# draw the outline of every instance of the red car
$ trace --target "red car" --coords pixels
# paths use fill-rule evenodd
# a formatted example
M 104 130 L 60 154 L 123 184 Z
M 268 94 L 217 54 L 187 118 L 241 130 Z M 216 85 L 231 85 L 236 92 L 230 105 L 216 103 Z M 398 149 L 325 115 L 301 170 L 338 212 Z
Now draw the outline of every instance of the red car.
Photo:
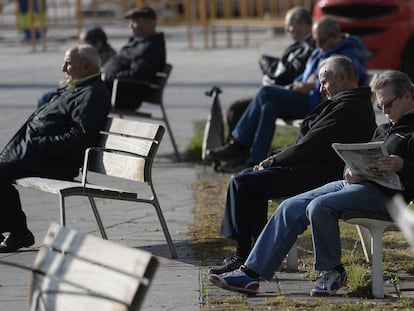
M 325 15 L 332 16 L 340 25 L 343 31 L 360 37 L 364 42 L 370 54 L 367 63 L 367 69 L 398 69 L 408 74 L 413 82 L 414 80 L 414 1 L 408 0 L 318 0 L 313 7 L 313 13 L 314 21 Z

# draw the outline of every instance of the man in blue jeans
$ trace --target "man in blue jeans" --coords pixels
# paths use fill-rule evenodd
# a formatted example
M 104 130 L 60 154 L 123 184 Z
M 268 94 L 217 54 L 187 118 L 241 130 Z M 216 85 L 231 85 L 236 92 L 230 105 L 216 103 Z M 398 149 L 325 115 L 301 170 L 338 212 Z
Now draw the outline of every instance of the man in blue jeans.
M 321 102 L 321 96 L 319 92 L 320 84 L 317 77 L 321 62 L 333 54 L 340 54 L 349 57 L 357 68 L 360 81 L 365 78 L 365 68 L 366 50 L 361 40 L 356 37 L 342 34 L 339 25 L 331 18 L 325 17 L 313 24 L 312 35 L 318 48 L 314 50 L 307 62 L 304 72 L 296 78 L 294 83 L 287 87 L 278 85 L 262 86 L 235 127 L 232 133 L 232 138 L 225 146 L 209 151 L 209 158 L 214 160 L 233 161 L 245 160 L 248 156 L 248 167 L 257 164 L 265 158 L 269 150 L 275 129 L 275 122 L 276 118 L 293 119 L 301 119 L 308 115 L 311 110 Z
M 321 68 L 319 77 L 322 81 L 321 91 L 329 98 L 319 105 L 303 120 L 295 143 L 280 150 L 253 168 L 248 168 L 230 180 L 220 232 L 224 236 L 233 240 L 237 243 L 237 248 L 235 253 L 232 257 L 225 259 L 223 267 L 211 269 L 211 273 L 218 274 L 236 269 L 242 265 L 267 221 L 268 200 L 296 195 L 339 179 L 343 176 L 344 163 L 337 155 L 331 146 L 333 142 L 349 143 L 370 141 L 376 127 L 375 116 L 371 101 L 371 91 L 369 87 L 358 87 L 358 78 L 356 69 L 351 60 L 344 56 L 337 55 L 329 57 Z
M 359 211 L 381 214 L 387 214 L 387 204 L 395 194 L 401 193 L 406 201 L 410 202 L 414 197 L 414 89 L 412 83 L 406 74 L 398 71 L 385 71 L 378 76 L 371 86 L 376 95 L 379 107 L 389 119 L 389 123 L 380 125 L 374 133 L 372 141 L 383 141 L 389 155 L 379 159 L 377 164 L 390 172 L 396 173 L 400 178 L 404 190 L 400 191 L 390 189 L 356 175 L 351 169 L 347 168 L 344 174 L 345 179 L 329 183 L 323 186 L 285 200 L 274 213 L 262 232 L 244 264 L 239 270 L 217 275 L 212 274 L 208 277 L 213 283 L 224 288 L 249 294 L 257 293 L 259 286 L 259 276 L 270 279 L 300 234 L 310 225 L 312 232 L 315 261 L 315 269 L 322 272 L 310 294 L 312 296 L 327 296 L 335 294 L 337 290 L 343 286 L 346 280 L 346 272 L 341 263 L 341 247 L 338 220 L 344 213 Z

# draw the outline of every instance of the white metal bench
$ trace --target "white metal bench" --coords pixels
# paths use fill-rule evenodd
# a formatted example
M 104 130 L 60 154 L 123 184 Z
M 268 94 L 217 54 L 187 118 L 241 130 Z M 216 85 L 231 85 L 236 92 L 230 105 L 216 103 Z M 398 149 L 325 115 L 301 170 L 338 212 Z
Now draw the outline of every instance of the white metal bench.
M 97 207 L 94 198 L 103 198 L 151 204 L 155 209 L 173 259 L 178 257 L 159 203 L 152 180 L 152 166 L 155 155 L 165 130 L 162 125 L 137 121 L 112 118 L 108 118 L 104 128 L 101 132 L 101 136 L 97 146 L 86 150 L 81 181 L 66 181 L 35 177 L 22 178 L 15 181 L 19 186 L 32 188 L 59 195 L 60 205 L 60 218 L 62 227 L 66 225 L 65 206 L 65 198 L 69 196 L 86 196 L 89 200 L 102 237 L 108 239 Z M 126 181 L 133 186 L 133 190 L 117 188 L 117 183 L 112 181 L 111 184 L 115 184 L 114 189 L 103 182 L 113 176 L 120 181 Z M 149 189 L 150 197 L 144 197 L 140 192 L 139 186 L 144 186 Z M 95 174 L 102 178 L 94 178 Z M 88 180 L 93 178 L 93 184 Z
M 29 302 L 31 306 L 31 311 L 88 311 L 92 310 L 108 311 L 112 310 L 123 311 L 139 310 L 141 306 L 154 274 L 158 266 L 158 260 L 148 252 L 128 247 L 90 235 L 85 235 L 73 230 L 51 223 L 42 245 L 31 268 L 3 260 L 0 263 L 30 270 L 32 274 L 29 291 Z

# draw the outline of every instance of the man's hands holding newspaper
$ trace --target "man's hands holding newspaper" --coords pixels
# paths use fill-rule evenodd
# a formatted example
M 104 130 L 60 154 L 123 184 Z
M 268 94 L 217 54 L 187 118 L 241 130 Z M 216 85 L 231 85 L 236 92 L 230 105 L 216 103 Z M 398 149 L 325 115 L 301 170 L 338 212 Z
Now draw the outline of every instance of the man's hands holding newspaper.
M 402 158 L 396 155 L 389 155 L 378 159 L 378 164 L 383 167 L 386 171 L 390 172 L 395 173 L 399 172 L 403 167 L 404 162 Z M 361 182 L 365 180 L 365 178 L 361 176 L 356 174 L 348 167 L 347 169 L 346 167 L 344 174 L 344 178 L 350 183 L 357 183 Z

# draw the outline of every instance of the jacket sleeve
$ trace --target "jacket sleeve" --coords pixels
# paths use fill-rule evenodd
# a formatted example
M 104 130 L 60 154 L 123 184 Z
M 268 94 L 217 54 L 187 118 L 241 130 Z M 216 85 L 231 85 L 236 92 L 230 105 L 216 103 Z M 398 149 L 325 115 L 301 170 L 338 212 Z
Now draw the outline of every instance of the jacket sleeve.
M 338 104 L 334 108 L 317 121 L 305 135 L 294 144 L 287 147 L 277 154 L 273 156 L 270 166 L 290 166 L 300 164 L 314 163 L 332 161 L 338 161 L 338 158 L 330 145 L 334 142 L 358 142 L 370 140 L 372 134 L 375 128 L 375 121 L 369 122 L 368 115 L 366 109 L 357 109 L 360 107 L 359 103 L 354 104 L 353 110 L 348 107 L 344 110 L 344 106 L 353 103 Z
M 98 134 L 101 129 L 109 111 L 110 103 L 109 95 L 104 87 L 98 88 L 92 88 L 92 91 L 82 95 L 82 97 L 74 100 L 82 103 L 70 103 L 68 107 L 74 107 L 68 112 L 69 123 L 66 129 L 57 134 L 40 136 L 37 140 L 37 147 L 44 153 L 54 158 L 61 159 L 67 159 L 71 161 L 82 161 L 85 149 L 94 144 Z

